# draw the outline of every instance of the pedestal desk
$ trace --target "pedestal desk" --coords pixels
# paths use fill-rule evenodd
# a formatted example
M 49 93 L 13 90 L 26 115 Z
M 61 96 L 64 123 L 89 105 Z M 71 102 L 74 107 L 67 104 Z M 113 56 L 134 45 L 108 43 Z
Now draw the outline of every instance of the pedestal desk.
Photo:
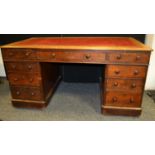
M 61 78 L 59 70 L 59 65 L 63 63 L 93 64 L 103 64 L 103 72 L 100 85 L 101 89 L 101 111 L 106 114 L 127 115 L 135 116 L 140 114 L 142 110 L 141 106 L 144 87 L 150 56 L 151 49 L 133 38 L 125 37 L 61 37 L 51 38 L 47 37 L 41 38 L 32 38 L 2 46 L 2 52 L 5 68 L 11 91 L 13 105 L 17 107 L 34 108 L 42 108 L 47 106 L 48 102 Z

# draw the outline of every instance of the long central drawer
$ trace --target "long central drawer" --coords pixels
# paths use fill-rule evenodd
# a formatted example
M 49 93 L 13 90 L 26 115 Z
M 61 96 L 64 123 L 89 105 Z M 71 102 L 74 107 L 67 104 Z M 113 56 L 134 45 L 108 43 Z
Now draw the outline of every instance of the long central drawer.
M 80 51 L 53 51 L 55 50 L 51 51 L 52 50 L 48 51 L 38 51 L 37 54 L 38 59 L 43 61 L 52 62 L 58 62 L 75 63 L 97 63 L 104 64 L 106 59 L 106 54 L 104 52 L 100 51 L 84 51 L 86 52 Z

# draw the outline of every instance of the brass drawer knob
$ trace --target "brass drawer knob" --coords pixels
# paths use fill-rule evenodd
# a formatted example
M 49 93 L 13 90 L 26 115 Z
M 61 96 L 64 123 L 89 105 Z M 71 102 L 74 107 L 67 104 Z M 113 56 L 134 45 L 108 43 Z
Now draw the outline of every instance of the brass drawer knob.
M 136 88 L 136 84 L 134 83 L 132 83 L 131 87 L 134 88 Z
M 116 88 L 118 86 L 118 82 L 114 82 L 113 86 L 114 85 Z
M 113 97 L 112 99 L 113 103 L 118 101 L 117 98 L 118 97 Z
M 130 98 L 130 103 L 134 103 L 134 98 Z
M 85 57 L 87 60 L 91 58 L 91 55 L 87 54 L 86 56 L 85 54 Z
M 117 74 L 120 74 L 120 72 L 121 71 L 117 70 L 116 69 L 115 74 L 119 75 Z
M 17 90 L 16 95 L 20 95 L 20 92 L 18 91 Z
M 117 60 L 120 60 L 122 58 L 121 54 L 116 56 Z
M 134 75 L 138 75 L 139 73 L 138 69 L 137 71 L 136 69 L 134 72 Z
M 52 53 L 52 58 L 55 58 L 56 56 L 56 54 L 54 53 Z

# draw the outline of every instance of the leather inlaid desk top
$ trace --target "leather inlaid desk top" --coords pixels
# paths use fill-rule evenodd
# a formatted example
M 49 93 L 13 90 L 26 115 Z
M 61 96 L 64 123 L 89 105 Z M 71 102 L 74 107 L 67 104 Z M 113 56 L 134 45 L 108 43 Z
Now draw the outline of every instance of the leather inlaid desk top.
M 2 46 L 2 54 L 11 92 L 13 105 L 17 107 L 34 108 L 42 108 L 47 106 L 61 78 L 60 70 L 60 66 L 62 63 L 93 64 L 97 64 L 102 65 L 102 75 L 98 78 L 100 79 L 101 97 L 101 112 L 107 114 L 122 115 L 137 116 L 141 114 L 142 108 L 142 100 L 145 83 L 150 57 L 151 48 L 132 38 L 126 37 L 53 37 L 55 38 L 48 37 L 42 37 L 38 38 L 32 38 Z
M 1 48 L 36 48 L 43 49 L 41 48 L 52 49 L 72 49 L 85 50 L 83 49 L 90 50 L 119 50 L 138 51 L 149 51 L 153 50 L 133 38 L 127 37 L 53 37 L 55 38 L 49 37 L 40 37 L 38 38 L 32 38 L 21 41 L 16 42 L 2 46 Z

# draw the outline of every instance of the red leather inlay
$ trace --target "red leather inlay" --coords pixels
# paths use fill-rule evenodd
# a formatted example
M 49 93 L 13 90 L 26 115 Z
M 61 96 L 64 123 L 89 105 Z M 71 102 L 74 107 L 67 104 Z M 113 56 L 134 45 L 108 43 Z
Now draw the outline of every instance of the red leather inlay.
M 101 38 L 99 37 L 95 38 L 87 37 L 89 38 L 84 37 L 84 38 L 81 37 L 77 38 L 79 37 L 73 38 L 75 37 L 68 37 L 70 38 L 64 37 L 66 38 L 34 38 L 19 42 L 13 44 L 13 45 L 18 46 L 31 46 L 35 45 L 42 46 L 42 45 L 44 46 L 48 45 L 47 46 L 57 45 L 62 46 L 121 46 L 126 47 L 130 46 L 135 47 L 139 47 L 141 46 L 129 38 Z

